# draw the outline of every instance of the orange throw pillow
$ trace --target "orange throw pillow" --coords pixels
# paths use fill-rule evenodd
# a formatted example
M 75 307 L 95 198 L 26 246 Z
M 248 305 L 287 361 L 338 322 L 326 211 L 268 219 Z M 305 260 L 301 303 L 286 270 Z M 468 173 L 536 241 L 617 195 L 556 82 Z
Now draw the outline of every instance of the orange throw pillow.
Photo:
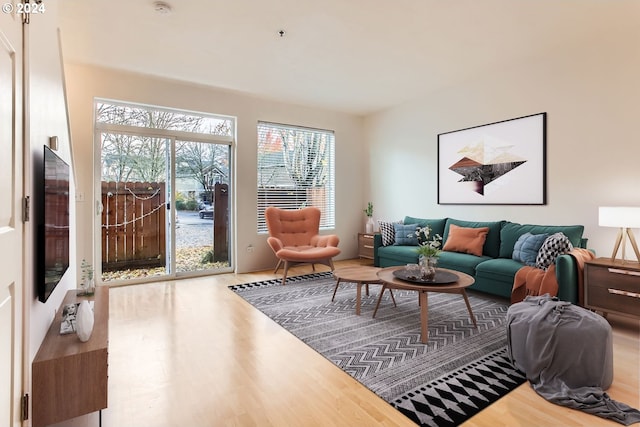
M 470 228 L 461 227 L 454 224 L 450 224 L 449 233 L 446 241 L 442 250 L 447 251 L 458 252 L 472 254 L 478 256 L 482 256 L 484 244 L 490 227 Z

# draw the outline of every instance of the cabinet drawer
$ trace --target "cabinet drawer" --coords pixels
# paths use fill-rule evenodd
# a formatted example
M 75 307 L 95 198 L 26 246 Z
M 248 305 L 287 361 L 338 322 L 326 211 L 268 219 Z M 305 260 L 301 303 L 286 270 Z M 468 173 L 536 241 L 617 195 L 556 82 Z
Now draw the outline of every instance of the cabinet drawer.
M 617 312 L 637 316 L 640 312 L 640 271 L 624 269 L 615 267 L 598 266 L 586 265 L 585 302 L 586 306 L 606 311 Z
M 358 234 L 358 255 L 363 258 L 374 258 L 374 234 Z
M 640 271 L 630 270 L 613 267 L 607 267 L 587 265 L 587 279 L 589 286 L 602 287 L 604 288 L 613 286 L 620 289 L 635 292 L 640 292 Z

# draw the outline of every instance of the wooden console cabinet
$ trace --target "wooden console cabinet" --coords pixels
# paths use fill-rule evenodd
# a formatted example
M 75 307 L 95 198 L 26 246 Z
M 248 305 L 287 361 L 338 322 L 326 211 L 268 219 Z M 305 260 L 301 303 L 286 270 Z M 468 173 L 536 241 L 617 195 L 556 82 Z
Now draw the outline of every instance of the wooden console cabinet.
M 62 305 L 78 302 L 84 299 L 94 300 L 94 328 L 90 339 L 84 343 L 80 341 L 76 334 L 63 335 L 59 333 L 61 321 L 60 308 L 32 364 L 32 427 L 40 427 L 59 422 L 82 415 L 101 410 L 107 407 L 108 381 L 108 329 L 109 307 L 109 287 L 99 286 L 93 297 L 78 297 L 75 290 L 69 291 L 66 295 Z
M 612 260 L 608 258 L 599 258 L 585 262 L 585 280 L 585 307 L 605 313 L 610 312 L 640 318 L 640 263 L 636 262 L 617 260 Z

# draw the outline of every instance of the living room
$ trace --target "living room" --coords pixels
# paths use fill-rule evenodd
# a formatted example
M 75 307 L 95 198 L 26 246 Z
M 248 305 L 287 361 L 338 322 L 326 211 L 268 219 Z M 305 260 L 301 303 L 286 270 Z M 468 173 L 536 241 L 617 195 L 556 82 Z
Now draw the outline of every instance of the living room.
M 590 31 L 587 39 L 565 42 L 488 72 L 472 73 L 454 85 L 441 88 L 393 107 L 364 114 L 350 114 L 343 111 L 278 102 L 237 92 L 103 67 L 66 62 L 65 67 L 72 133 L 75 139 L 84 141 L 93 139 L 93 124 L 89 115 L 95 98 L 121 100 L 165 107 L 169 98 L 173 108 L 237 116 L 237 219 L 238 224 L 251 224 L 255 215 L 255 195 L 243 189 L 254 187 L 256 125 L 258 121 L 293 124 L 313 128 L 334 130 L 336 135 L 336 216 L 342 219 L 335 227 L 345 254 L 354 254 L 356 250 L 355 234 L 363 228 L 361 210 L 370 199 L 375 205 L 374 218 L 393 220 L 414 212 L 427 216 L 484 219 L 508 218 L 518 222 L 540 222 L 540 217 L 556 224 L 584 224 L 590 247 L 600 254 L 610 253 L 616 231 L 598 226 L 598 206 L 634 205 L 635 145 L 629 141 L 634 129 L 633 103 L 637 89 L 634 80 L 636 64 L 633 25 L 619 19 L 604 30 Z M 477 205 L 469 215 L 469 206 L 437 204 L 437 187 L 437 138 L 437 134 L 542 112 L 547 112 L 546 159 L 547 203 L 539 206 Z M 237 270 L 241 272 L 269 268 L 272 260 L 264 235 L 256 235 L 252 227 L 239 227 L 235 246 L 242 255 L 237 257 Z M 89 203 L 78 206 L 79 234 L 88 236 Z M 92 171 L 83 164 L 77 169 L 78 183 L 89 183 Z M 84 159 L 91 155 L 89 146 L 77 144 L 73 156 Z M 355 194 L 362 196 L 357 210 L 350 206 Z M 79 241 L 78 253 L 86 251 L 89 242 Z M 257 249 L 249 255 L 243 251 L 249 244 Z M 622 14 L 626 8 L 619 6 L 616 12 Z M 87 195 L 91 188 L 80 188 Z
M 91 200 L 93 182 L 94 98 L 102 98 L 235 116 L 237 120 L 234 220 L 237 225 L 234 238 L 235 272 L 242 274 L 273 269 L 275 260 L 264 235 L 255 232 L 256 123 L 262 121 L 333 130 L 336 136 L 336 226 L 334 232 L 340 236 L 341 261 L 357 257 L 357 233 L 365 230 L 362 210 L 370 200 L 375 206 L 374 217 L 379 220 L 397 220 L 406 215 L 483 220 L 508 219 L 519 223 L 552 224 L 583 224 L 589 247 L 602 257 L 610 254 L 615 240 L 615 229 L 598 226 L 598 206 L 640 206 L 638 190 L 640 147 L 635 141 L 640 86 L 636 81 L 640 71 L 640 50 L 637 20 L 640 14 L 636 1 L 621 1 L 614 4 L 592 1 L 574 2 L 558 7 L 546 1 L 535 17 L 506 16 L 515 32 L 519 25 L 536 25 L 539 18 L 554 16 L 567 28 L 544 48 L 529 52 L 527 44 L 511 61 L 492 68 L 477 57 L 478 68 L 458 75 L 456 81 L 399 101 L 384 108 L 366 111 L 360 107 L 330 108 L 325 105 L 278 100 L 260 95 L 146 74 L 139 71 L 73 61 L 64 27 L 75 15 L 60 16 L 64 74 L 71 138 L 61 138 L 61 155 L 73 161 L 77 191 L 88 196 L 73 207 L 75 245 L 73 253 L 77 266 L 71 277 L 65 277 L 58 293 L 46 304 L 30 303 L 30 358 L 35 355 L 66 289 L 75 288 L 80 262 L 95 246 L 93 219 L 96 210 Z M 502 205 L 438 205 L 437 136 L 442 133 L 543 112 L 547 113 L 546 148 L 546 204 L 526 206 Z M 33 41 L 54 38 L 56 23 L 48 22 L 46 31 L 36 30 L 37 19 L 32 29 L 32 55 L 43 54 L 45 43 L 38 47 Z M 455 10 L 468 26 L 478 8 L 467 1 Z M 32 72 L 47 76 L 51 65 L 33 56 Z M 384 74 L 377 85 L 387 90 L 406 74 L 395 75 Z M 41 124 L 38 132 L 32 132 L 32 149 L 41 148 L 43 136 L 51 132 Z M 44 17 L 50 20 L 61 6 L 52 5 Z M 481 9 L 498 10 L 507 3 L 495 1 L 494 8 L 484 5 Z M 475 47 L 471 36 L 463 39 L 471 52 Z M 27 250 L 25 271 L 34 266 Z M 32 122 L 37 121 L 42 109 L 34 109 Z M 451 59 L 469 52 L 450 52 Z M 64 134 L 64 125 L 54 132 Z M 308 92 L 315 92 L 311 83 Z

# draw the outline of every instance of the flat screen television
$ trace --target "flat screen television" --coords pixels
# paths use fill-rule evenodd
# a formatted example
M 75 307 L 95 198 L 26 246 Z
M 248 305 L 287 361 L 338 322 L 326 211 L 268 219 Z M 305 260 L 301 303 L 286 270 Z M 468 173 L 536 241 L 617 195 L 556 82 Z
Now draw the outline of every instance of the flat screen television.
M 48 147 L 44 145 L 44 154 L 42 160 L 42 166 L 36 169 L 42 174 L 36 180 L 39 200 L 37 206 L 38 225 L 37 240 L 37 294 L 40 301 L 45 302 L 49 297 L 69 267 L 69 222 L 70 202 L 69 198 L 70 190 L 70 166 L 58 156 Z

